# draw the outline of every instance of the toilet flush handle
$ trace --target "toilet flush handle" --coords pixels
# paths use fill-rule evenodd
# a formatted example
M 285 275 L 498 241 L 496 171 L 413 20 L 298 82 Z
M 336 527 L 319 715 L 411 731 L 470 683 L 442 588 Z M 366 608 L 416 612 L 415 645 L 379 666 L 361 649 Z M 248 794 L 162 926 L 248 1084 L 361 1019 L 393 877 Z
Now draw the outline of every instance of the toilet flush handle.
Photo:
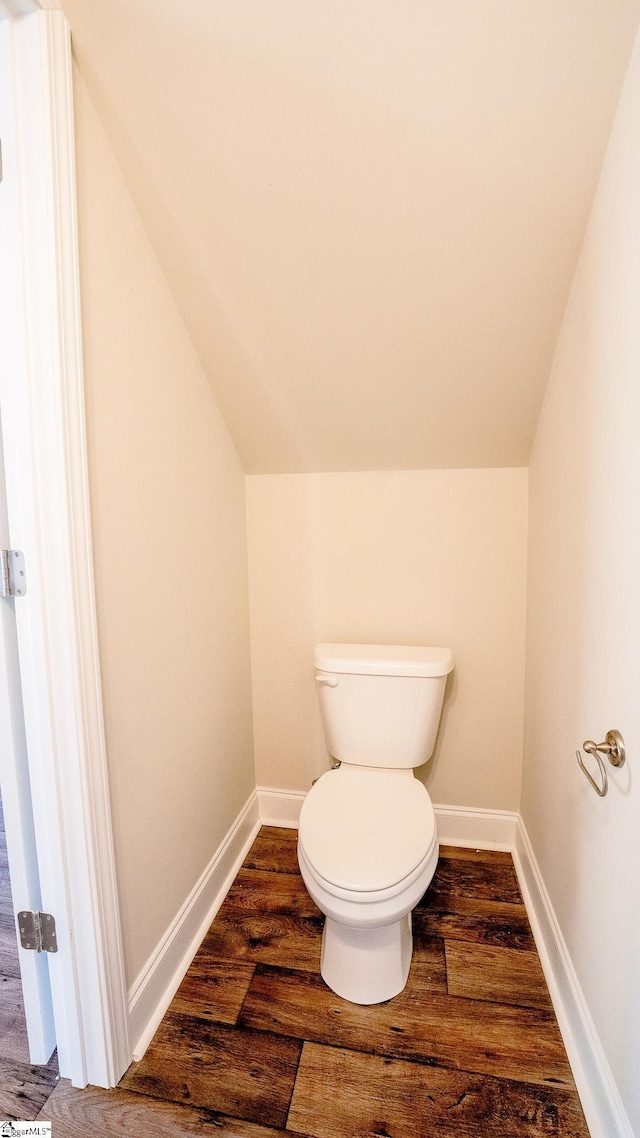
M 335 676 L 327 675 L 316 675 L 316 682 L 319 684 L 324 684 L 325 686 L 334 687 L 338 686 L 338 680 Z

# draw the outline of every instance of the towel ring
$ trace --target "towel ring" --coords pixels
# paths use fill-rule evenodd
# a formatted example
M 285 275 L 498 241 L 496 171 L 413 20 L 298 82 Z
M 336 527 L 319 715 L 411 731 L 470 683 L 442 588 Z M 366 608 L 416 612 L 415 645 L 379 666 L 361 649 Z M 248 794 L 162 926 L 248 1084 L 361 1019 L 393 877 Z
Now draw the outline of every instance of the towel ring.
M 596 793 L 601 797 L 606 796 L 608 789 L 608 777 L 601 754 L 606 754 L 609 761 L 614 767 L 620 767 L 624 764 L 626 756 L 624 740 L 619 731 L 613 730 L 608 732 L 603 743 L 598 744 L 591 740 L 586 740 L 583 744 L 583 750 L 596 759 L 601 777 L 600 786 L 594 779 L 584 763 L 580 751 L 576 749 L 576 758 L 581 769 L 586 776 Z

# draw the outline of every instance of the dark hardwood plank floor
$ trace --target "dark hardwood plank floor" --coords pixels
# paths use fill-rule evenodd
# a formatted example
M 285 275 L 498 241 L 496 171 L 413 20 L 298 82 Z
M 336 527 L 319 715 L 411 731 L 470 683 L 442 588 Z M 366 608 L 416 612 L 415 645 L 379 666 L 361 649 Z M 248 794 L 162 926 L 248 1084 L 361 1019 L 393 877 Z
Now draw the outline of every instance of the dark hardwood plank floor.
M 337 998 L 317 974 L 258 966 L 240 1017 L 240 1024 L 289 1037 L 456 1069 L 460 1068 L 545 1084 L 571 1085 L 572 1078 L 553 1012 L 509 1004 L 492 1003 L 490 1016 L 484 1014 L 479 1002 L 433 991 L 417 963 L 403 993 L 387 1003 L 367 1008 Z
M 120 1089 L 108 1091 L 93 1087 L 80 1090 L 71 1087 L 67 1080 L 61 1080 L 39 1117 L 52 1123 L 53 1138 L 87 1138 L 90 1134 L 104 1138 L 120 1138 L 124 1136 L 158 1138 L 282 1138 L 282 1129 L 269 1127 L 232 1117 L 203 1108 L 196 1108 Z M 287 1138 L 309 1138 L 287 1130 Z
M 574 1096 L 564 1091 L 550 1091 L 518 1081 L 488 1078 L 473 1072 L 453 1072 L 341 1049 L 305 1043 L 289 1115 L 291 1126 L 317 1138 L 421 1138 L 436 1134 L 448 1138 L 473 1138 L 477 1135 L 498 1135 L 502 1138 L 520 1138 L 524 1135 L 558 1134 L 579 1138 L 585 1133 L 583 1120 Z
M 143 1059 L 129 1069 L 119 1086 L 172 1101 L 191 1104 L 274 1127 L 284 1128 L 302 1047 L 299 1041 L 264 1032 L 219 1025 L 170 1011 L 165 1017 L 151 1047 Z
M 262 829 L 144 1058 L 129 1069 L 116 1092 L 74 1092 L 63 1081 L 46 1104 L 53 1118 L 67 1119 L 67 1138 L 77 1138 L 90 1121 L 99 1119 L 106 1135 L 148 1127 L 158 1134 L 227 1135 L 237 1138 L 273 1138 L 277 1133 L 315 1138 L 426 1138 L 437 1133 L 446 1138 L 588 1138 L 588 1132 L 537 956 L 510 854 L 443 848 L 434 880 L 414 914 L 414 956 L 406 991 L 384 1004 L 366 1008 L 340 999 L 325 986 L 319 973 L 322 918 L 305 891 L 297 868 L 295 831 Z
M 448 991 L 450 995 L 495 1002 L 542 1008 L 551 1010 L 551 1001 L 537 953 L 525 950 L 517 950 L 464 941 L 446 940 L 445 945 Z

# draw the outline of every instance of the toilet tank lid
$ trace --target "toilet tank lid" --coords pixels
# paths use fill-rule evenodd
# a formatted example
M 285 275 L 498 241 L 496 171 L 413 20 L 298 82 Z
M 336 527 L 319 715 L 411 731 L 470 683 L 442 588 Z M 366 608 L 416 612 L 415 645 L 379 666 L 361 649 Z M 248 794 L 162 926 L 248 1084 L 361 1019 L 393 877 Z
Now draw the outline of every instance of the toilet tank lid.
M 321 643 L 316 646 L 314 654 L 314 665 L 318 670 L 342 674 L 379 675 L 411 677 L 433 677 L 447 675 L 453 668 L 453 653 L 449 648 L 388 645 Z

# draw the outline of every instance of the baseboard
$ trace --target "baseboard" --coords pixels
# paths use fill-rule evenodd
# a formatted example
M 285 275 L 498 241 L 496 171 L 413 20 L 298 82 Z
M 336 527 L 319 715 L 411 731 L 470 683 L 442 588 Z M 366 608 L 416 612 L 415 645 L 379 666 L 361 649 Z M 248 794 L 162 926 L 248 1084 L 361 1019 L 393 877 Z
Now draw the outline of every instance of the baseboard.
M 433 804 L 436 818 L 440 844 L 492 850 L 512 851 L 514 847 L 518 816 L 515 812 L 505 811 L 492 811 L 480 808 L 457 807 L 439 804 Z
M 180 984 L 206 932 L 231 885 L 261 825 L 257 792 L 254 790 L 210 862 L 129 991 L 129 1034 L 133 1048 L 132 1058 L 137 1061 L 142 1057 Z
M 524 901 L 582 1105 L 592 1138 L 634 1138 L 634 1132 L 624 1107 L 590 1013 L 531 845 L 523 820 L 519 815 L 513 857 Z
M 511 851 L 514 847 L 518 815 L 514 812 L 498 811 L 441 805 L 434 805 L 440 842 L 444 844 Z M 258 786 L 257 791 L 261 821 L 265 825 L 288 827 L 297 827 L 301 805 L 306 796 L 305 792 Z
M 289 828 L 297 828 L 300 810 L 307 792 L 265 787 L 257 787 L 260 819 L 263 825 L 275 826 Z

